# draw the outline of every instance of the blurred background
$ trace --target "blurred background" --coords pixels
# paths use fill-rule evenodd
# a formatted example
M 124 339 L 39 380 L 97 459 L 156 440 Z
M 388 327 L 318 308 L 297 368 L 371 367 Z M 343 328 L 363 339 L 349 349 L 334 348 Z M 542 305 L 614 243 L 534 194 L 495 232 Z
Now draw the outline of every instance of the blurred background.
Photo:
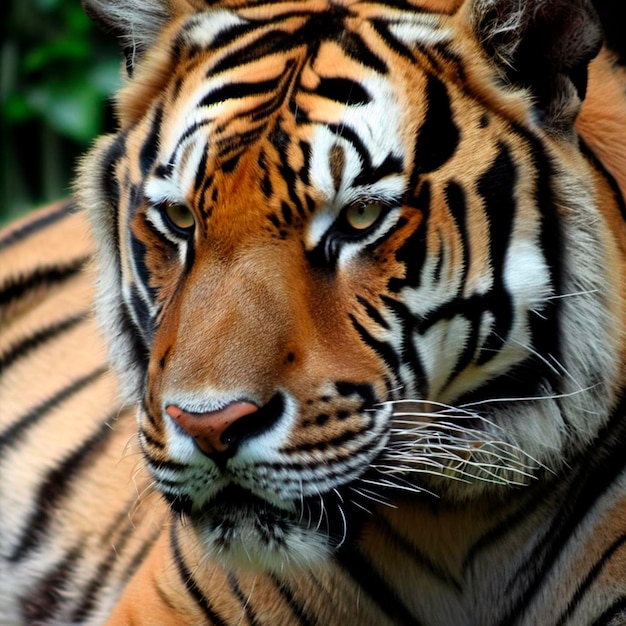
M 0 11 L 2 37 L 0 59 L 0 225 L 40 204 L 67 196 L 74 166 L 78 157 L 98 134 L 113 127 L 110 97 L 120 83 L 120 57 L 115 40 L 95 27 L 85 16 L 78 0 L 5 0 Z
M 31 208 L 68 195 L 74 166 L 78 157 L 98 134 L 114 129 L 110 97 L 120 83 L 120 56 L 114 38 L 98 30 L 83 14 L 79 0 L 3 0 L 0 9 L 2 37 L 0 55 L 0 226 Z M 593 0 L 603 19 L 609 40 L 626 58 L 626 23 L 622 17 L 623 0 Z

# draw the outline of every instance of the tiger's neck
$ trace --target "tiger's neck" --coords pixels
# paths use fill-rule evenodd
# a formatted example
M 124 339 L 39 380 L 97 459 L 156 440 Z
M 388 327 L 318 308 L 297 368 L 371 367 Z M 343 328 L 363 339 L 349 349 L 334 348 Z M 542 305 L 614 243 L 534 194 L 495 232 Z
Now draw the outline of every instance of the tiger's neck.
M 626 497 L 622 489 L 616 497 L 620 477 L 626 472 L 626 456 L 620 450 L 626 435 L 626 402 L 625 398 L 616 409 L 607 425 L 593 443 L 558 474 L 546 473 L 530 486 L 513 490 L 507 488 L 507 496 L 501 499 L 493 494 L 470 503 L 453 505 L 430 498 L 416 502 L 399 504 L 396 508 L 382 507 L 365 526 L 359 549 L 346 551 L 339 559 L 365 588 L 370 588 L 382 608 L 389 597 L 396 596 L 396 609 L 407 612 L 391 615 L 393 623 L 409 623 L 408 616 L 437 616 L 432 624 L 532 624 L 532 614 L 554 616 L 556 622 L 566 613 L 573 594 L 583 571 L 591 586 L 600 572 L 592 570 L 590 555 L 606 555 L 614 574 L 623 579 L 626 575 L 626 557 L 615 555 L 626 534 Z M 552 593 L 537 593 L 553 587 Z M 527 616 L 520 620 L 522 609 Z

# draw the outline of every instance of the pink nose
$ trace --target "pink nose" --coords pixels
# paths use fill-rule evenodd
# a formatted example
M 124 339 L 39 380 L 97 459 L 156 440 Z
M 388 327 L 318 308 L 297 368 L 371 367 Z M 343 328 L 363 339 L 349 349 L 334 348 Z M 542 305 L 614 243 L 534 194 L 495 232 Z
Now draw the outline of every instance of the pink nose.
M 219 410 L 202 413 L 195 413 L 187 412 L 174 405 L 167 406 L 165 410 L 170 417 L 187 433 L 194 438 L 200 450 L 208 456 L 221 455 L 228 452 L 232 444 L 237 442 L 224 435 L 226 430 L 245 416 L 258 411 L 258 406 L 249 402 L 239 401 L 234 402 Z

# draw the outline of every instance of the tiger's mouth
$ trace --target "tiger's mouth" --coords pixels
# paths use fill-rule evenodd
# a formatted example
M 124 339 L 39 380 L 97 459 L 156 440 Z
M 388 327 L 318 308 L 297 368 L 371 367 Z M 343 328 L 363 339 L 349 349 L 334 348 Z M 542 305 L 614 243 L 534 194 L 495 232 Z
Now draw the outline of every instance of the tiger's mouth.
M 286 566 L 308 567 L 313 563 L 318 562 L 345 541 L 347 530 L 345 512 L 338 512 L 333 516 L 329 505 L 320 499 L 316 501 L 304 499 L 297 502 L 285 502 L 282 507 L 260 497 L 240 486 L 227 485 L 200 508 L 191 508 L 184 506 L 181 500 L 170 502 L 171 509 L 187 517 L 199 539 L 212 555 L 228 567 L 242 567 L 249 570 L 280 571 Z M 338 529 L 336 517 L 342 520 Z
M 265 543 L 269 545 L 281 543 L 280 538 L 291 524 L 299 523 L 293 512 L 279 507 L 253 494 L 249 491 L 240 487 L 232 486 L 224 489 L 217 494 L 213 500 L 193 515 L 193 521 L 209 531 L 218 535 L 220 539 L 215 539 L 216 543 L 225 547 L 242 532 L 247 528 L 254 528 Z

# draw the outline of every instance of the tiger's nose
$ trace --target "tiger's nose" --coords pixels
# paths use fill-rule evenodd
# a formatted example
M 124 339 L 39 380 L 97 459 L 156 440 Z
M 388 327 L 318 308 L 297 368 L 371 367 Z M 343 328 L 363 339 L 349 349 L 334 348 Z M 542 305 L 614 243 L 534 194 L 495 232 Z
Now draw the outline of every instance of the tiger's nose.
M 219 410 L 202 413 L 188 412 L 174 405 L 166 406 L 166 413 L 189 435 L 195 440 L 198 447 L 204 454 L 212 458 L 232 456 L 242 436 L 246 431 L 253 430 L 251 426 L 247 429 L 243 423 L 243 418 L 258 411 L 258 407 L 253 403 L 242 401 L 234 402 Z M 240 428 L 232 428 L 235 424 L 239 424 Z

